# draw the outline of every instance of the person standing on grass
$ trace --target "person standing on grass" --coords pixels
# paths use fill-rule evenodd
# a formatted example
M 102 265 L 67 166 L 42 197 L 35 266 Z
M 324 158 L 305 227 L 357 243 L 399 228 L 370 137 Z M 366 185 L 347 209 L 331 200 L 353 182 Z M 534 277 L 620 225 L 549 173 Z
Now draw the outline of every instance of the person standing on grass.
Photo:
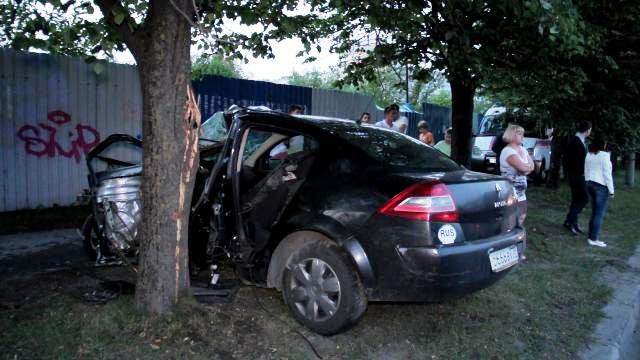
M 587 154 L 586 139 L 591 134 L 591 124 L 587 121 L 582 121 L 578 126 L 577 131 L 573 137 L 569 139 L 567 147 L 566 157 L 567 169 L 567 178 L 571 191 L 571 201 L 568 213 L 563 225 L 574 235 L 581 234 L 585 234 L 578 225 L 578 216 L 587 204 L 589 200 L 586 188 L 584 173 L 585 164 L 585 158 Z
M 384 119 L 376 123 L 375 126 L 382 128 L 389 129 L 397 131 L 399 131 L 399 129 L 394 123 L 398 116 L 398 110 L 397 110 L 391 106 L 390 106 L 384 109 Z
M 289 108 L 288 114 L 293 115 L 299 115 L 304 114 L 304 107 L 301 105 L 295 104 L 291 104 Z
M 423 120 L 417 124 L 417 128 L 419 133 L 419 140 L 431 146 L 435 144 L 433 133 L 429 131 L 429 126 L 427 122 Z
M 601 228 L 607 208 L 609 197 L 613 198 L 614 194 L 614 187 L 612 175 L 612 164 L 610 158 L 610 153 L 605 151 L 605 142 L 601 139 L 597 139 L 589 145 L 589 151 L 585 158 L 584 173 L 586 187 L 592 206 L 592 212 L 589 224 L 588 244 L 593 246 L 606 247 L 606 243 L 599 240 L 599 236 Z
M 434 147 L 436 149 L 448 156 L 450 157 L 451 155 L 451 147 L 452 133 L 452 129 L 448 128 L 445 133 L 445 135 L 444 140 L 439 141 Z
M 360 118 L 360 123 L 371 124 L 372 122 L 371 116 L 370 113 L 366 112 L 363 112 Z
M 518 203 L 518 218 L 520 225 L 525 221 L 527 205 L 525 192 L 527 187 L 527 175 L 534 170 L 534 163 L 532 158 L 522 145 L 524 136 L 524 128 L 515 124 L 510 124 L 504 132 L 503 139 L 507 145 L 502 149 L 499 160 L 501 175 L 506 177 L 513 181 L 516 192 Z

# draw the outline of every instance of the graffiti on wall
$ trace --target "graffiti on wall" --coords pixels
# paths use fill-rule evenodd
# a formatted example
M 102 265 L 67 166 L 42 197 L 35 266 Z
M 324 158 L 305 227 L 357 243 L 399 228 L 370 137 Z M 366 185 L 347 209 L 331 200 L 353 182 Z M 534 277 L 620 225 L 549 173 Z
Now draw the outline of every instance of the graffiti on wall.
M 74 126 L 71 122 L 71 116 L 67 113 L 60 110 L 52 111 L 47 114 L 48 123 L 39 123 L 37 126 L 33 125 L 25 125 L 20 128 L 17 133 L 17 138 L 24 142 L 24 147 L 27 154 L 39 157 L 45 156 L 51 158 L 58 156 L 68 158 L 72 158 L 79 164 L 82 154 L 86 155 L 95 146 L 100 142 L 100 134 L 95 128 L 89 125 L 78 123 Z

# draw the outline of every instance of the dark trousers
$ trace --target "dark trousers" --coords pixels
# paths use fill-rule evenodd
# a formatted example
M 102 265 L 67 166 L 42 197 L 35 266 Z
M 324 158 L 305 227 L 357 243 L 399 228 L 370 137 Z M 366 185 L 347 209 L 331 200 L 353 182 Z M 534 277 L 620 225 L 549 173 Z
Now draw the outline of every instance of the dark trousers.
M 578 221 L 578 216 L 587 204 L 589 200 L 585 182 L 583 177 L 576 179 L 569 179 L 569 185 L 571 189 L 571 202 L 567 216 L 565 222 L 572 225 L 576 225 Z
M 607 208 L 609 195 L 607 187 L 595 182 L 589 181 L 587 184 L 587 191 L 591 200 L 592 209 L 592 213 L 589 225 L 589 239 L 594 240 L 599 240 L 599 234 Z

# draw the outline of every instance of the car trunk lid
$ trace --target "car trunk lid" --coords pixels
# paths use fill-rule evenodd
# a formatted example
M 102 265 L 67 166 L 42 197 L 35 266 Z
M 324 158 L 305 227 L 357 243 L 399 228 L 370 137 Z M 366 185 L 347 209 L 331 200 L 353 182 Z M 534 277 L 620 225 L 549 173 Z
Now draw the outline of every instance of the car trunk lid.
M 405 188 L 421 182 L 439 182 L 446 186 L 455 204 L 458 215 L 457 223 L 462 227 L 466 241 L 482 239 L 509 232 L 516 226 L 517 202 L 512 184 L 509 180 L 501 177 L 464 170 L 459 171 L 430 173 L 404 173 L 391 175 L 389 181 L 397 184 L 397 190 L 401 191 Z

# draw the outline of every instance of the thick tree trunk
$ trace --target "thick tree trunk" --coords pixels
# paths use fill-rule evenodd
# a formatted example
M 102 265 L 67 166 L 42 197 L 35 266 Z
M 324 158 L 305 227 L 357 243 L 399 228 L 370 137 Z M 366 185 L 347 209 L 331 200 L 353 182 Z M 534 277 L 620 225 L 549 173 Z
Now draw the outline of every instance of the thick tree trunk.
M 473 114 L 473 101 L 475 90 L 472 79 L 467 79 L 451 78 L 450 83 L 452 95 L 452 126 L 453 130 L 452 143 L 452 158 L 461 165 L 468 166 L 470 161 Z
M 140 262 L 136 293 L 136 306 L 139 311 L 147 313 L 163 313 L 171 310 L 181 297 L 188 294 L 189 288 L 188 253 L 188 220 L 193 180 L 198 161 L 197 146 L 197 134 L 200 117 L 190 92 L 190 46 L 191 36 L 189 22 L 167 1 L 157 1 L 150 4 L 148 20 L 148 34 L 154 34 L 143 40 L 142 51 L 135 56 L 140 70 L 143 98 L 143 141 L 144 151 L 142 187 L 143 207 Z M 189 0 L 173 0 L 175 4 L 189 14 Z

